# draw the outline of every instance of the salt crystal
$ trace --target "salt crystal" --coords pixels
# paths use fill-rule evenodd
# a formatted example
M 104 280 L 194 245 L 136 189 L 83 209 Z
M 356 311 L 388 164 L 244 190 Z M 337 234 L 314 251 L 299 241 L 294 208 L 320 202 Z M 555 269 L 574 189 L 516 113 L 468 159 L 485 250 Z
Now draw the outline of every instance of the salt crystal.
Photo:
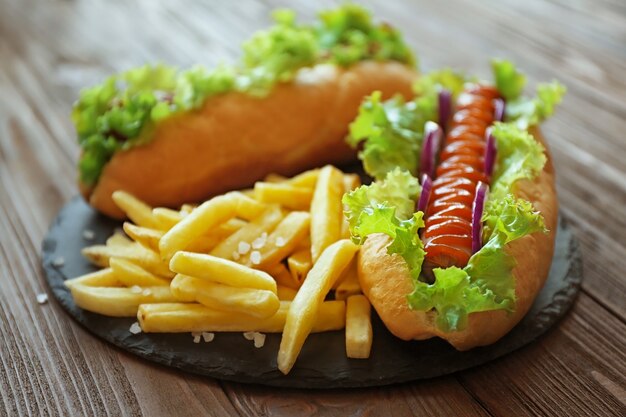
M 143 290 L 142 293 L 143 296 L 148 296 L 152 294 L 152 291 L 149 289 L 147 288 Z
M 198 343 L 200 343 L 201 337 L 200 335 L 196 335 L 195 337 L 194 335 L 193 342 L 197 344 Z
M 285 246 L 286 242 L 284 238 L 282 237 L 277 237 L 275 243 L 276 247 L 281 247 Z
M 136 334 L 141 333 L 142 330 L 138 322 L 134 322 L 130 327 L 129 331 L 131 332 L 129 333 Z
M 253 340 L 256 332 L 250 331 L 248 332 L 244 332 L 243 335 L 245 339 L 249 340 Z
M 84 230 L 82 235 L 85 240 L 93 240 L 95 237 L 95 233 L 93 230 L 87 229 L 85 230 Z
M 266 336 L 265 334 L 260 333 L 256 332 L 254 336 L 254 344 L 255 348 L 259 348 L 263 347 L 265 342 Z
M 251 246 L 249 243 L 242 241 L 238 243 L 238 253 L 242 255 L 244 255 L 250 251 Z
M 211 332 L 202 332 L 202 338 L 203 338 L 205 342 L 211 342 L 214 340 L 215 334 Z
M 235 251 L 232 254 L 232 256 L 233 260 L 238 261 L 240 259 L 241 255 L 240 256 L 239 252 Z
M 252 243 L 252 248 L 255 249 L 259 249 L 265 246 L 267 238 L 265 237 L 264 239 L 261 235 L 261 237 L 255 239 Z
M 135 294 L 139 294 L 142 293 L 142 289 L 141 287 L 137 285 L 134 285 L 130 288 L 130 292 Z
M 261 253 L 258 251 L 252 251 L 250 255 L 250 259 L 251 263 L 255 265 L 259 265 L 261 262 Z
M 267 232 L 263 232 L 261 235 L 262 240 L 263 239 L 267 239 L 268 235 Z
M 40 304 L 43 304 L 47 302 L 48 300 L 48 295 L 45 293 L 41 293 L 36 295 L 37 302 Z
M 58 257 L 52 261 L 52 265 L 55 267 L 62 267 L 65 263 L 65 261 L 63 257 Z

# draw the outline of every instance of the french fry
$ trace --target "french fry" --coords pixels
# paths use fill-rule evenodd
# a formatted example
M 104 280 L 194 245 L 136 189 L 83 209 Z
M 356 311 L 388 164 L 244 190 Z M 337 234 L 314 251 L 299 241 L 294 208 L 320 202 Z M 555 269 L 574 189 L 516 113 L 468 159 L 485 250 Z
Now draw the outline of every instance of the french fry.
M 286 177 L 278 174 L 272 173 L 271 173 L 266 176 L 264 180 L 265 182 L 274 183 L 279 183 L 287 181 L 289 179 Z
M 122 247 L 131 246 L 133 245 L 133 241 L 131 240 L 126 236 L 122 233 L 117 232 L 113 234 L 105 241 L 106 246 L 115 247 Z
M 344 194 L 355 189 L 361 185 L 360 177 L 356 174 L 344 174 L 343 178 L 344 188 Z M 341 238 L 344 239 L 350 238 L 350 234 L 349 223 L 346 217 L 342 212 L 341 234 Z
M 113 246 L 97 245 L 83 248 L 81 252 L 89 261 L 98 266 L 103 267 L 109 267 L 109 258 L 120 258 L 128 260 L 157 275 L 166 278 L 172 278 L 175 274 L 169 270 L 167 263 L 163 263 L 157 253 L 134 242 L 127 245 L 117 245 Z
M 293 253 L 292 255 L 288 257 L 287 262 L 289 269 L 291 275 L 296 283 L 298 288 L 301 285 L 312 266 L 311 254 L 309 246 L 304 248 Z
M 124 191 L 119 190 L 112 193 L 112 198 L 117 206 L 126 213 L 129 219 L 139 226 L 153 228 L 158 228 L 158 223 L 152 213 L 152 208 L 142 201 L 130 194 Z
M 270 291 L 246 288 L 237 288 L 178 274 L 173 280 L 170 287 L 173 295 L 178 299 L 182 301 L 196 301 L 206 306 L 216 310 L 235 312 L 241 312 L 259 318 L 266 318 L 270 317 L 276 313 L 279 307 L 279 300 L 276 294 Z
M 348 358 L 353 358 L 364 359 L 369 358 L 373 339 L 371 319 L 371 307 L 367 298 L 363 295 L 353 295 L 347 298 L 346 321 L 346 352 Z
M 249 268 L 238 263 L 210 255 L 182 251 L 175 254 L 170 263 L 170 269 L 177 273 L 190 276 L 201 279 L 241 288 L 250 288 L 268 290 L 275 294 L 277 290 L 275 281 L 270 275 L 262 271 Z
M 357 257 L 354 257 L 351 263 L 348 267 L 344 272 L 337 285 L 335 291 L 335 299 L 340 300 L 345 300 L 350 296 L 359 294 L 362 292 L 361 289 L 358 276 Z
M 254 219 L 238 230 L 219 244 L 211 251 L 211 255 L 227 259 L 233 259 L 233 254 L 236 253 L 239 255 L 238 249 L 240 242 L 245 242 L 249 244 L 264 233 L 268 233 L 272 231 L 278 223 L 282 220 L 283 216 L 282 212 L 277 205 L 272 205 L 267 208 L 264 213 Z
M 285 216 L 272 232 L 263 243 L 259 249 L 251 248 L 259 252 L 258 258 L 254 261 L 251 257 L 251 252 L 242 257 L 239 262 L 250 267 L 265 270 L 280 262 L 290 254 L 309 233 L 310 215 L 308 212 L 300 212 L 294 211 Z
M 143 246 L 152 250 L 156 252 L 159 250 L 158 245 L 161 237 L 163 236 L 164 232 L 160 230 L 148 228 L 137 226 L 129 222 L 124 222 L 123 229 L 127 235 L 137 242 Z
M 159 277 L 151 273 L 137 265 L 125 259 L 112 257 L 109 260 L 110 267 L 120 282 L 122 282 L 125 286 L 130 287 L 135 285 L 143 287 L 156 286 L 170 286 L 170 281 L 169 280 Z
M 202 253 L 208 253 L 220 243 L 239 229 L 248 223 L 239 219 L 233 218 L 211 230 L 205 235 L 199 237 L 190 243 L 185 249 L 186 251 Z
M 312 188 L 299 187 L 284 183 L 257 182 L 254 187 L 254 197 L 259 201 L 269 204 L 278 204 L 290 210 L 309 210 L 313 193 Z
M 157 228 L 161 230 L 165 231 L 169 230 L 181 220 L 184 216 L 178 211 L 167 208 L 157 207 L 152 210 L 152 214 L 157 223 Z
M 117 277 L 111 268 L 106 268 L 65 281 L 64 284 L 66 287 L 70 288 L 74 285 L 94 286 L 103 287 L 113 287 L 122 286 L 123 284 Z
M 311 247 L 312 260 L 315 262 L 326 248 L 333 243 L 339 240 L 341 235 L 341 226 L 343 217 L 341 200 L 344 192 L 343 173 L 334 167 L 328 165 L 321 169 L 311 204 L 311 221 L 310 225 Z
M 180 213 L 184 216 L 191 213 L 197 206 L 198 205 L 188 204 L 183 204 L 180 209 Z
M 159 243 L 160 252 L 163 259 L 168 260 L 172 258 L 176 252 L 184 249 L 192 242 L 218 225 L 236 216 L 247 219 L 256 217 L 265 209 L 265 205 L 249 198 L 240 193 L 232 192 L 221 196 L 216 197 L 204 203 L 195 209 L 167 232 L 161 239 Z
M 79 284 L 74 284 L 69 287 L 76 305 L 83 309 L 103 315 L 115 317 L 132 317 L 136 315 L 138 310 L 139 305 L 149 303 L 166 303 L 175 301 L 168 286 L 147 287 L 135 292 L 133 288 L 105 287 L 95 287 Z
M 177 303 L 145 304 L 139 306 L 137 317 L 143 332 L 150 333 L 205 332 L 241 332 L 254 331 L 266 333 L 282 333 L 290 305 L 290 301 L 281 301 L 279 310 L 271 318 L 261 319 L 244 314 L 215 310 L 200 304 Z M 345 301 L 327 301 L 321 303 L 311 329 L 313 333 L 343 329 L 345 325 Z
M 286 180 L 288 184 L 293 186 L 300 187 L 315 188 L 317 182 L 320 174 L 321 169 L 314 169 L 312 170 L 306 171 L 291 178 Z
M 281 342 L 277 361 L 279 370 L 285 374 L 291 370 L 301 349 L 313 326 L 320 306 L 331 287 L 351 261 L 358 249 L 357 245 L 348 240 L 340 240 L 327 247 L 316 262 L 304 281 L 289 309 Z M 322 181 L 323 172 L 319 178 Z
M 266 270 L 274 279 L 278 285 L 291 288 L 296 290 L 300 287 L 301 283 L 295 280 L 287 269 L 283 263 L 279 263 Z
M 284 301 L 292 301 L 295 297 L 297 293 L 297 290 L 286 286 L 280 285 L 278 285 L 277 289 L 277 293 L 279 300 Z

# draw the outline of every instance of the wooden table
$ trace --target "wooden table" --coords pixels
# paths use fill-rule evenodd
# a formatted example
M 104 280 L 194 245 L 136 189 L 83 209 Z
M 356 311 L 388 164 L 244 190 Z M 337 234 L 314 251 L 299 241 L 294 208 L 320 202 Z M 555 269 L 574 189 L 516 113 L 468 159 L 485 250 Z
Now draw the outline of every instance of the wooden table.
M 522 65 L 532 83 L 558 77 L 570 90 L 556 117 L 545 126 L 558 172 L 558 189 L 562 208 L 578 234 L 584 256 L 584 282 L 582 291 L 570 314 L 545 336 L 528 347 L 478 369 L 428 381 L 374 389 L 319 391 L 282 390 L 230 383 L 184 374 L 140 360 L 96 339 L 70 319 L 53 300 L 43 305 L 36 303 L 36 294 L 48 291 L 38 260 L 42 238 L 59 208 L 75 194 L 77 146 L 69 114 L 80 88 L 99 82 L 108 74 L 147 62 L 159 61 L 186 66 L 199 62 L 211 65 L 237 56 L 240 42 L 255 30 L 268 25 L 268 12 L 282 1 L 207 2 L 0 0 L 0 415 L 370 415 L 626 415 L 626 75 L 626 5 L 620 0 L 544 1 L 526 0 L 424 2 L 374 1 L 369 5 L 377 14 L 398 26 L 418 53 L 424 70 L 450 65 L 488 77 L 490 57 L 509 57 Z M 300 2 L 292 4 L 305 20 L 329 2 Z

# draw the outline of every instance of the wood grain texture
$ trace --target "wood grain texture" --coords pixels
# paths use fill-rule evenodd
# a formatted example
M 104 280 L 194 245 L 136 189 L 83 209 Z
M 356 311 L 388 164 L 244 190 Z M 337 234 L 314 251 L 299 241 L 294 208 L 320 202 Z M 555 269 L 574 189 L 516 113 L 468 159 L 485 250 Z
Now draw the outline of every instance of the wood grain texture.
M 481 368 L 445 378 L 378 389 L 323 392 L 274 389 L 221 382 L 183 374 L 137 359 L 98 341 L 68 318 L 54 301 L 39 306 L 34 297 L 47 289 L 38 263 L 41 240 L 59 208 L 76 193 L 74 165 L 79 152 L 68 114 L 80 88 L 100 81 L 110 73 L 148 62 L 163 62 L 185 66 L 200 63 L 211 65 L 237 58 L 240 43 L 253 31 L 267 25 L 269 11 L 285 2 L 259 1 L 224 2 L 0 0 L 0 415 L 14 416 L 27 415 L 395 415 L 626 415 L 626 278 L 626 162 L 626 77 L 626 4 L 620 0 L 578 1 L 511 0 L 470 2 L 460 0 L 395 2 L 378 0 L 364 2 L 379 16 L 401 28 L 419 56 L 423 70 L 449 65 L 489 77 L 488 59 L 497 56 L 512 58 L 524 68 L 531 84 L 557 77 L 570 88 L 557 116 L 543 128 L 554 155 L 561 206 L 577 232 L 584 255 L 584 291 L 572 312 L 553 331 L 531 346 Z M 317 10 L 336 2 L 307 2 L 299 0 L 289 4 L 305 19 L 311 19 Z

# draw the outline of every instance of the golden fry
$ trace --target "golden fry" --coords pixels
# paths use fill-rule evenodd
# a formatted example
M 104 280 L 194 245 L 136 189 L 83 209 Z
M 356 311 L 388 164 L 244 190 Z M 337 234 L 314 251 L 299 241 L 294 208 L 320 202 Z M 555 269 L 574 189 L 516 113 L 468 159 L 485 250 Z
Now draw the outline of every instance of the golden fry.
M 295 280 L 294 279 L 283 263 L 279 263 L 266 270 L 274 279 L 278 285 L 291 288 L 296 290 L 300 287 L 301 283 Z
M 109 260 L 110 267 L 118 278 L 125 286 L 130 287 L 135 285 L 143 287 L 156 286 L 170 286 L 170 280 L 159 277 L 151 273 L 137 265 L 125 259 L 112 257 Z
M 252 269 L 232 261 L 210 255 L 182 251 L 177 253 L 172 259 L 170 263 L 170 269 L 177 273 L 236 287 L 243 288 L 250 288 L 268 290 L 275 294 L 277 290 L 275 281 L 270 275 L 263 271 Z
M 254 331 L 266 333 L 282 333 L 290 305 L 290 301 L 281 301 L 279 310 L 271 318 L 261 319 L 244 314 L 215 310 L 200 304 L 176 303 L 152 304 L 144 304 L 139 306 L 137 317 L 142 330 L 147 333 L 202 332 L 241 332 Z M 319 310 L 313 324 L 311 332 L 316 333 L 343 329 L 345 325 L 346 310 L 344 301 L 328 301 L 320 304 Z
M 129 243 L 131 244 L 111 246 L 97 245 L 83 248 L 81 252 L 89 261 L 100 267 L 109 267 L 109 259 L 113 257 L 118 258 L 126 259 L 159 276 L 167 278 L 172 278 L 175 274 L 169 270 L 167 263 L 163 263 L 157 253 L 134 242 Z
M 298 187 L 284 183 L 257 182 L 254 187 L 254 197 L 259 201 L 270 204 L 278 204 L 290 210 L 309 210 L 313 193 L 312 188 Z
M 350 265 L 346 269 L 343 274 L 338 283 L 335 290 L 335 299 L 341 300 L 345 300 L 350 296 L 359 294 L 362 292 L 361 289 L 358 276 L 358 271 L 357 256 L 352 261 Z
M 282 212 L 276 204 L 268 207 L 262 215 L 254 219 L 238 230 L 219 244 L 211 251 L 211 255 L 227 259 L 233 259 L 235 253 L 240 257 L 239 247 L 242 242 L 250 244 L 264 233 L 268 233 L 272 231 L 278 223 L 282 220 L 283 216 Z
M 152 213 L 152 208 L 142 201 L 130 194 L 124 191 L 116 191 L 112 193 L 112 198 L 117 206 L 123 211 L 125 212 L 129 219 L 139 226 L 153 228 L 158 228 L 158 223 Z
M 369 358 L 373 339 L 371 319 L 371 307 L 367 298 L 363 295 L 354 295 L 347 298 L 346 321 L 346 352 L 348 358 L 355 358 L 364 359 Z
M 238 288 L 199 279 L 179 274 L 172 280 L 171 289 L 174 296 L 181 301 L 196 301 L 208 307 L 218 310 L 234 312 L 241 312 L 255 317 L 262 318 L 270 317 L 275 314 L 279 307 L 279 300 L 276 294 L 270 291 L 264 290 L 245 288 Z
M 341 200 L 344 192 L 343 173 L 332 166 L 328 165 L 321 169 L 311 204 L 311 221 L 310 225 L 311 247 L 312 260 L 315 262 L 326 248 L 333 243 L 339 240 L 341 236 L 341 227 L 343 216 L 342 204 Z
M 108 238 L 105 242 L 106 246 L 115 247 L 124 247 L 131 246 L 133 245 L 133 241 L 123 234 L 123 233 L 116 232 Z
M 241 258 L 240 263 L 255 268 L 265 270 L 280 262 L 295 250 L 300 243 L 309 234 L 310 214 L 306 212 L 291 212 L 279 223 L 271 234 L 265 239 L 261 239 L 254 241 L 250 252 Z M 252 259 L 251 253 L 256 250 L 259 254 L 256 259 Z M 256 248 L 253 246 L 257 243 L 262 247 Z
M 159 242 L 159 247 L 161 255 L 164 259 L 168 260 L 172 258 L 176 252 L 184 249 L 192 242 L 218 225 L 236 216 L 244 218 L 253 218 L 259 215 L 265 208 L 265 206 L 240 193 L 233 192 L 220 196 L 216 197 L 202 204 L 185 217 L 164 235 Z
M 312 266 L 311 254 L 309 246 L 304 249 L 301 249 L 289 256 L 287 261 L 290 273 L 293 278 L 294 282 L 296 282 L 298 287 L 301 285 Z
M 165 231 L 169 230 L 180 221 L 184 216 L 178 211 L 167 208 L 159 207 L 153 209 L 152 213 L 157 223 L 159 229 Z
M 285 375 L 291 370 L 301 349 L 313 326 L 321 303 L 335 282 L 353 258 L 359 247 L 348 240 L 339 240 L 326 248 L 307 276 L 292 303 L 288 313 L 278 356 L 278 367 Z M 322 179 L 323 172 L 320 176 L 320 182 Z
M 95 287 L 79 284 L 74 284 L 69 287 L 76 305 L 83 309 L 103 315 L 115 317 L 132 317 L 136 315 L 138 310 L 139 305 L 147 303 L 166 303 L 175 301 L 168 286 L 147 287 L 143 288 Z
M 158 253 L 158 246 L 160 239 L 164 233 L 163 231 L 154 229 L 141 227 L 128 222 L 124 222 L 123 227 L 125 233 L 135 241 L 139 243 L 143 246 L 152 250 Z
M 361 185 L 360 177 L 356 174 L 344 174 L 343 180 L 344 184 L 344 194 L 355 189 Z M 341 233 L 341 238 L 345 239 L 350 238 L 349 222 L 348 222 L 346 217 L 342 212 Z
M 278 285 L 277 289 L 277 293 L 279 300 L 284 301 L 292 301 L 295 297 L 297 293 L 297 290 L 286 286 L 280 285 Z
M 69 288 L 74 285 L 94 286 L 103 287 L 113 287 L 122 286 L 123 284 L 117 277 L 111 268 L 106 268 L 71 279 L 65 281 L 64 285 Z

